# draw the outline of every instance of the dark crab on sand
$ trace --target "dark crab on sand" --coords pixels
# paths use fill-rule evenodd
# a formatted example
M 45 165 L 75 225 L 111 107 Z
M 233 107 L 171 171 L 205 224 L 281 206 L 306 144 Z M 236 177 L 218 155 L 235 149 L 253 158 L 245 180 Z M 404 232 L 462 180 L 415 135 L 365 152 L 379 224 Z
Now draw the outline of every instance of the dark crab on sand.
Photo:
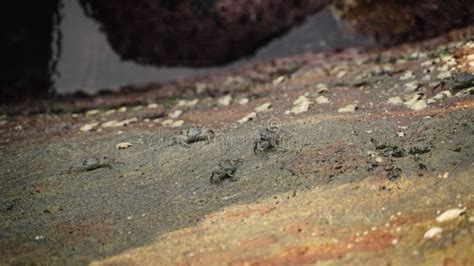
M 213 138 L 215 137 L 215 133 L 214 130 L 203 127 L 195 127 L 184 130 L 183 130 L 182 134 L 174 137 L 174 142 L 184 147 L 190 147 L 190 144 L 193 143 L 203 141 L 207 141 L 207 143 L 210 143 Z

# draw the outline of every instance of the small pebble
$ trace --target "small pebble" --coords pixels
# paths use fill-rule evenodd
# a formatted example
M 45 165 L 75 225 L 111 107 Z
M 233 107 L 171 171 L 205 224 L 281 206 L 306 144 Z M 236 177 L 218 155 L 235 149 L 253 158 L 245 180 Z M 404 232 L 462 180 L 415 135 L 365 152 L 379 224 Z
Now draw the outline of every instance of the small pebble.
M 283 76 L 280 76 L 278 77 L 272 81 L 273 86 L 274 85 L 277 85 L 281 83 L 287 79 Z
M 96 128 L 99 124 L 100 123 L 88 123 L 90 124 L 86 124 L 80 127 L 80 131 L 85 132 L 87 132 L 91 131 Z
M 294 107 L 291 109 L 291 113 L 296 114 L 304 113 L 305 112 L 309 110 L 309 107 L 311 103 L 306 97 L 302 95 L 303 96 L 299 96 L 299 98 L 293 102 Z
M 347 72 L 345 71 L 341 71 L 337 73 L 336 77 L 338 78 L 342 78 L 346 76 L 347 74 Z
M 424 237 L 426 239 L 430 239 L 437 235 L 442 233 L 443 229 L 439 227 L 435 227 L 431 228 L 425 232 Z
M 179 117 L 183 112 L 182 110 L 175 110 L 174 112 L 169 115 L 169 117 L 174 119 Z
M 320 96 L 316 98 L 316 102 L 320 104 L 325 104 L 329 103 L 329 99 L 327 97 L 323 96 Z
M 406 80 L 410 79 L 414 77 L 414 75 L 412 71 L 407 71 L 405 72 L 401 75 L 400 80 Z
M 85 113 L 86 116 L 91 116 L 99 114 L 101 111 L 96 109 L 92 110 L 90 110 Z
M 444 212 L 437 217 L 436 216 L 436 220 L 439 224 L 440 223 L 452 220 L 457 218 L 466 212 L 466 208 L 461 209 L 457 208 L 453 208 L 455 209 L 450 209 Z
M 232 100 L 232 95 L 228 94 L 223 97 L 221 97 L 218 101 L 219 104 L 225 106 L 227 106 L 231 104 Z
M 249 101 L 249 99 L 248 98 L 244 98 L 240 100 L 239 103 L 241 105 L 246 105 Z
M 445 79 L 451 77 L 451 75 L 452 75 L 450 71 L 444 71 L 446 72 L 442 72 L 437 75 L 437 79 Z
M 261 104 L 263 105 L 257 106 L 254 110 L 257 112 L 262 112 L 266 111 L 270 109 L 272 105 L 270 102 L 266 102 L 266 103 Z
M 355 104 L 350 104 L 346 106 L 338 109 L 338 112 L 341 113 L 346 113 L 355 112 L 358 108 L 359 107 Z
M 132 146 L 132 144 L 128 142 L 123 142 L 116 144 L 116 148 L 119 149 L 126 149 Z
M 253 112 L 249 114 L 242 118 L 243 119 L 238 120 L 238 123 L 242 123 L 241 124 L 249 121 L 254 120 L 256 119 L 257 115 L 255 112 Z
M 391 97 L 388 99 L 388 103 L 394 105 L 399 105 L 403 104 L 403 100 L 398 96 L 394 96 L 396 97 Z

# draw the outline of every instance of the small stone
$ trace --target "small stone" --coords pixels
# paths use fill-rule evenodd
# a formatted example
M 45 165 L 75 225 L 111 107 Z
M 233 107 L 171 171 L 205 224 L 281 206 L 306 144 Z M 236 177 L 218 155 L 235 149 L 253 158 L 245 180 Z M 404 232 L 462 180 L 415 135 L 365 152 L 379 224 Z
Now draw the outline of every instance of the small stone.
M 232 101 L 232 95 L 228 94 L 223 97 L 221 97 L 218 101 L 219 104 L 225 106 L 229 106 Z
M 447 98 L 452 97 L 452 95 L 450 91 L 449 90 L 446 90 L 442 91 L 437 94 L 432 98 L 436 100 L 441 100 Z
M 449 172 L 445 172 L 442 177 L 442 178 L 447 179 L 449 176 Z
M 162 122 L 162 125 L 168 127 L 179 127 L 183 125 L 184 123 L 184 121 L 182 120 L 175 121 L 172 119 L 167 119 Z
M 90 124 L 86 124 L 80 127 L 80 131 L 84 132 L 88 132 L 93 130 L 100 124 L 98 123 L 88 123 Z
M 396 245 L 400 242 L 399 241 L 398 239 L 393 239 L 391 243 L 393 244 L 391 245 Z
M 174 119 L 179 117 L 183 112 L 182 110 L 175 110 L 174 112 L 169 115 L 169 117 Z
M 280 76 L 278 77 L 272 81 L 273 86 L 274 85 L 277 85 L 281 83 L 287 79 L 283 76 Z
M 467 60 L 470 61 L 474 61 L 474 54 L 470 54 L 467 56 Z
M 132 146 L 132 144 L 128 142 L 123 142 L 116 144 L 116 148 L 119 149 L 126 149 Z
M 347 74 L 347 72 L 345 71 L 341 71 L 337 73 L 336 77 L 338 78 L 342 78 L 346 76 Z
M 183 126 L 184 122 L 184 120 L 178 120 L 174 122 L 171 124 L 171 127 L 179 127 Z
M 174 122 L 174 120 L 170 119 L 166 119 L 168 120 L 164 120 L 161 124 L 164 126 L 171 126 Z
M 85 113 L 86 116 L 91 116 L 99 114 L 101 111 L 96 109 L 92 110 L 90 110 Z
M 329 103 L 329 99 L 327 97 L 323 96 L 320 96 L 316 98 L 316 102 L 320 104 L 325 104 Z
M 452 220 L 457 218 L 466 212 L 466 208 L 461 209 L 457 208 L 453 208 L 455 209 L 450 209 L 444 212 L 436 218 L 436 220 L 439 224 L 440 223 Z
M 452 73 L 449 71 L 444 71 L 446 72 L 442 72 L 437 75 L 437 79 L 441 79 L 440 80 L 448 78 L 452 76 Z
M 405 72 L 401 75 L 400 80 L 406 80 L 410 79 L 414 77 L 414 73 L 411 71 L 407 71 Z
M 417 111 L 424 109 L 428 106 L 426 102 L 421 98 L 423 98 L 423 94 L 417 93 L 413 93 L 403 104 L 412 110 Z
M 420 84 L 416 81 L 412 81 L 414 82 L 410 82 L 405 84 L 404 85 L 406 89 L 406 90 L 413 91 L 417 90 L 420 86 Z
M 426 81 L 424 82 L 428 81 L 431 81 L 431 76 L 428 74 L 426 74 L 426 75 L 422 77 L 422 81 Z
M 105 110 L 104 115 L 107 116 L 111 115 L 117 112 L 117 110 L 113 109 L 111 109 L 106 111 Z
M 121 107 L 116 111 L 121 112 L 122 112 L 122 113 L 127 111 L 128 110 L 127 107 L 123 106 L 124 107 Z
M 204 93 L 207 88 L 207 84 L 205 83 L 196 83 L 195 85 L 195 89 L 197 94 L 200 94 Z
M 346 113 L 355 112 L 358 108 L 359 107 L 355 104 L 350 104 L 346 106 L 338 109 L 338 112 L 341 113 Z
M 410 106 L 410 109 L 415 111 L 419 111 L 424 109 L 428 107 L 427 103 L 423 100 L 419 100 L 417 101 Z
M 270 109 L 272 105 L 270 102 L 266 102 L 259 106 L 254 109 L 257 112 L 262 112 L 266 111 Z
M 405 133 L 403 132 L 397 132 L 398 137 L 404 137 L 405 135 Z
M 239 120 L 238 119 L 238 123 L 242 123 L 241 124 L 255 119 L 257 116 L 258 115 L 254 112 L 251 113 Z
M 422 61 L 421 66 L 426 67 L 428 67 L 432 65 L 433 63 L 433 61 L 432 60 L 428 60 L 423 62 Z
M 403 100 L 398 96 L 394 96 L 396 97 L 391 97 L 388 99 L 388 103 L 394 105 L 399 105 L 403 104 Z
M 451 60 L 455 60 L 454 59 L 453 55 L 449 54 L 443 54 L 445 55 L 441 55 L 441 57 L 440 57 L 442 61 L 446 62 Z
M 311 103 L 306 97 L 302 95 L 303 96 L 299 96 L 299 98 L 293 102 L 294 107 L 291 109 L 291 113 L 296 114 L 298 114 L 306 112 L 309 110 L 309 107 Z
M 40 240 L 44 239 L 44 237 L 40 235 L 36 235 L 38 236 L 35 236 L 35 240 Z
M 402 58 L 401 59 L 397 59 L 395 63 L 398 64 L 404 64 L 408 61 Z
M 147 108 L 150 109 L 154 109 L 158 108 L 158 104 L 154 103 L 149 103 L 151 104 L 148 104 Z
M 192 100 L 180 100 L 177 105 L 177 107 L 191 107 L 196 105 L 199 101 L 199 99 L 196 99 Z
M 434 227 L 432 228 L 431 228 L 425 232 L 424 237 L 426 239 L 430 239 L 437 235 L 442 233 L 443 231 L 443 229 L 439 227 Z
M 122 127 L 127 126 L 132 123 L 134 123 L 138 121 L 138 118 L 134 117 L 129 119 L 119 121 L 115 120 L 108 121 L 102 124 L 101 127 L 104 128 Z
M 323 83 L 320 83 L 316 85 L 316 87 L 318 90 L 317 92 L 320 94 L 324 93 L 328 91 L 328 87 L 327 85 Z
M 140 106 L 136 106 L 132 108 L 132 111 L 139 111 L 143 109 L 145 107 L 138 105 Z
M 248 98 L 244 98 L 240 100 L 239 103 L 241 105 L 246 105 L 249 101 L 249 99 Z

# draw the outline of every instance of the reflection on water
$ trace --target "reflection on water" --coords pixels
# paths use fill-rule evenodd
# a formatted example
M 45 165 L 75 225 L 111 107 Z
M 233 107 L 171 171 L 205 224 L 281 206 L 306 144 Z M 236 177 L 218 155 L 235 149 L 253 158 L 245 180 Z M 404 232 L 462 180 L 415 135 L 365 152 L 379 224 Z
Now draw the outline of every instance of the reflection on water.
M 2 94 L 7 91 L 4 84 L 8 83 L 29 82 L 28 88 L 34 90 L 37 96 L 40 91 L 47 92 L 53 88 L 59 95 L 81 91 L 93 93 L 103 89 L 115 89 L 128 84 L 144 84 L 150 82 L 161 82 L 198 75 L 247 63 L 301 53 L 309 51 L 323 51 L 328 49 L 341 48 L 352 46 L 366 46 L 373 45 L 373 40 L 357 35 L 348 25 L 336 21 L 328 8 L 307 18 L 305 22 L 295 27 L 285 34 L 257 50 L 254 54 L 221 67 L 192 68 L 188 67 L 160 67 L 140 64 L 133 61 L 122 61 L 120 56 L 115 53 L 108 42 L 108 36 L 101 31 L 98 23 L 87 16 L 78 1 L 69 0 L 64 2 L 56 1 L 48 1 L 53 7 L 48 13 L 41 12 L 50 16 L 50 25 L 42 26 L 41 40 L 35 39 L 35 34 L 29 33 L 25 36 L 32 42 L 36 42 L 41 45 L 48 44 L 46 48 L 31 51 L 36 57 L 12 55 L 10 59 L 18 67 L 11 71 L 4 71 L 12 80 L 2 79 Z M 14 39 L 16 32 L 11 32 L 9 38 Z

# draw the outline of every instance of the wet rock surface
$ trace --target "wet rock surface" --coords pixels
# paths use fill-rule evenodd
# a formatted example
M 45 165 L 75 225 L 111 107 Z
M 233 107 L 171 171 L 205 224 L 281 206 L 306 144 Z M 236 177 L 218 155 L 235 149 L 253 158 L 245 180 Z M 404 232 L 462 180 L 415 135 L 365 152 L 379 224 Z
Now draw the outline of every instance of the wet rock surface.
M 473 258 L 468 248 L 473 245 L 472 232 L 474 140 L 474 98 L 469 87 L 435 99 L 437 85 L 449 74 L 474 73 L 470 64 L 474 50 L 471 27 L 433 40 L 382 50 L 364 52 L 353 50 L 284 59 L 246 67 L 239 70 L 158 87 L 152 86 L 143 91 L 99 96 L 93 100 L 76 98 L 62 102 L 49 101 L 48 105 L 2 106 L 0 118 L 0 258 L 3 263 L 93 264 L 294 264 L 324 262 L 340 264 L 374 263 L 381 264 L 472 262 Z M 277 147 L 260 157 L 254 153 L 255 139 L 262 139 L 262 129 L 276 127 L 292 135 L 288 138 L 280 138 Z M 193 132 L 192 128 L 212 129 L 213 137 L 184 142 L 190 147 L 168 144 L 178 135 Z M 309 103 L 303 112 L 290 112 L 302 95 Z M 451 209 L 463 210 L 440 224 L 436 218 Z M 415 92 L 417 101 L 423 100 L 427 107 L 415 110 L 408 104 Z M 214 185 L 208 181 L 216 169 L 224 181 L 235 180 Z M 89 158 L 98 159 L 85 164 L 94 168 L 88 171 L 73 171 Z M 355 103 L 357 110 L 342 113 L 337 110 Z M 263 140 L 274 146 L 274 133 L 263 135 Z M 224 95 L 233 95 L 227 106 L 218 102 Z M 223 161 L 239 159 L 238 167 L 223 165 Z M 117 149 L 117 143 L 134 143 L 125 149 Z M 321 105 L 316 99 L 322 95 L 328 100 Z M 239 124 L 240 119 L 250 114 L 253 118 Z M 405 86 L 415 80 L 420 86 Z M 111 167 L 94 167 L 107 162 Z M 397 105 L 388 99 L 398 97 Z M 436 233 L 426 231 L 438 226 Z M 88 131 L 80 129 L 91 124 Z

